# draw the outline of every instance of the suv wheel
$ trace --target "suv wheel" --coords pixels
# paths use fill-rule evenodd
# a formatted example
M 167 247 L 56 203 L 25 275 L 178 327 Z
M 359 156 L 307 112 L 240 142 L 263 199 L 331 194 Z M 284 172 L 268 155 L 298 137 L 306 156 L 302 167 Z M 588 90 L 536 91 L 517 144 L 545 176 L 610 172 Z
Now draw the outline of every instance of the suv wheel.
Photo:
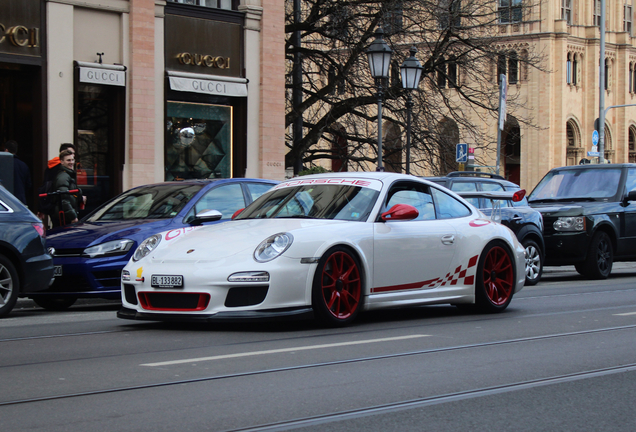
M 530 239 L 525 239 L 522 243 L 525 250 L 525 273 L 526 271 L 525 285 L 531 286 L 538 283 L 542 275 L 543 253 L 537 243 Z
M 577 266 L 577 271 L 590 279 L 606 279 L 611 272 L 613 261 L 613 247 L 611 239 L 605 232 L 600 231 L 595 233 L 590 244 L 584 267 L 582 266 Z

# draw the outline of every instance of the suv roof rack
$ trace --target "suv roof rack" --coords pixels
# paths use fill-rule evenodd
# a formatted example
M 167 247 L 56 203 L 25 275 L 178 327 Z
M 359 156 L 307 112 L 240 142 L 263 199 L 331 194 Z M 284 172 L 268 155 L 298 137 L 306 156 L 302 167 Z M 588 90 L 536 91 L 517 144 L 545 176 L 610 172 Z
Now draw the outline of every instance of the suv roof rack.
M 447 177 L 484 177 L 504 180 L 506 179 L 503 176 L 495 174 L 488 173 L 475 171 L 457 171 L 446 174 Z

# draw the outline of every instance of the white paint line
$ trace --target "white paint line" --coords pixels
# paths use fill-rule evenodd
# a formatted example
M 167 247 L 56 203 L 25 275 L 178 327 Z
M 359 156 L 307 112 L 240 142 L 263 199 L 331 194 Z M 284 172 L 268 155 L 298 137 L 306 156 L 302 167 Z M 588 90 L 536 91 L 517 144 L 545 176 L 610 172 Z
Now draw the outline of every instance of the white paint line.
M 364 340 L 343 342 L 339 343 L 325 344 L 296 347 L 248 352 L 222 355 L 187 359 L 169 361 L 143 364 L 139 366 L 164 366 L 189 363 L 226 359 L 254 356 L 272 354 L 310 350 L 357 345 L 404 340 L 416 338 L 427 337 L 430 335 L 416 334 L 418 335 L 412 335 L 395 337 Z
M 627 316 L 636 315 L 636 312 L 631 312 L 627 313 L 623 313 L 617 314 L 612 314 L 615 316 Z

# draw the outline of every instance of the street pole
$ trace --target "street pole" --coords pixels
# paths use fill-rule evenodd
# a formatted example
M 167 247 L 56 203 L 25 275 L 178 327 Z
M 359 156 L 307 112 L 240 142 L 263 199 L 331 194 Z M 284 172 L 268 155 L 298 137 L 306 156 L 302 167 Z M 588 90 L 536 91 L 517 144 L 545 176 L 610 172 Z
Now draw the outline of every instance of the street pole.
M 501 147 L 502 131 L 504 126 L 506 114 L 507 82 L 506 75 L 502 74 L 500 76 L 499 99 L 499 113 L 497 129 L 497 140 L 496 163 L 496 174 L 500 176 L 500 159 Z
M 378 84 L 378 91 L 377 95 L 378 101 L 378 163 L 376 171 L 384 171 L 383 163 L 382 142 L 382 109 L 383 91 L 383 87 L 382 78 L 377 78 Z
M 407 123 L 406 146 L 406 174 L 410 174 L 410 158 L 411 136 L 411 120 L 413 104 L 411 92 L 412 91 L 408 90 L 407 103 L 406 101 L 407 115 Z
M 600 29 L 600 50 L 599 73 L 599 80 L 600 82 L 599 89 L 599 163 L 604 163 L 605 119 L 605 54 L 605 0 L 601 0 Z

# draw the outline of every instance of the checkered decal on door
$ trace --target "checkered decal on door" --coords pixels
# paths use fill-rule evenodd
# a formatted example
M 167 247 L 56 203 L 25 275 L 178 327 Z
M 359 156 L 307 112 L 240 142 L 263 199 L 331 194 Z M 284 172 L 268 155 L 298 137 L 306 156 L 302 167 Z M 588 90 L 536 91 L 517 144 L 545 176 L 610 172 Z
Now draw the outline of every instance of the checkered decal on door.
M 400 285 L 380 287 L 373 288 L 371 292 L 375 293 L 395 291 L 400 291 L 412 289 L 433 288 L 450 285 L 451 286 L 459 284 L 470 285 L 474 284 L 475 280 L 476 266 L 478 258 L 478 254 L 469 259 L 467 266 L 460 265 L 453 273 L 449 273 L 443 277 L 425 281 Z
M 463 278 L 462 284 L 467 285 L 473 285 L 475 276 L 474 274 L 475 272 L 473 268 L 476 266 L 478 256 L 476 255 L 471 257 L 466 268 L 461 265 L 457 267 L 453 273 L 448 272 L 444 278 L 438 278 L 425 287 L 429 288 L 433 288 L 438 286 L 457 285 Z M 473 274 L 467 275 L 469 271 Z

